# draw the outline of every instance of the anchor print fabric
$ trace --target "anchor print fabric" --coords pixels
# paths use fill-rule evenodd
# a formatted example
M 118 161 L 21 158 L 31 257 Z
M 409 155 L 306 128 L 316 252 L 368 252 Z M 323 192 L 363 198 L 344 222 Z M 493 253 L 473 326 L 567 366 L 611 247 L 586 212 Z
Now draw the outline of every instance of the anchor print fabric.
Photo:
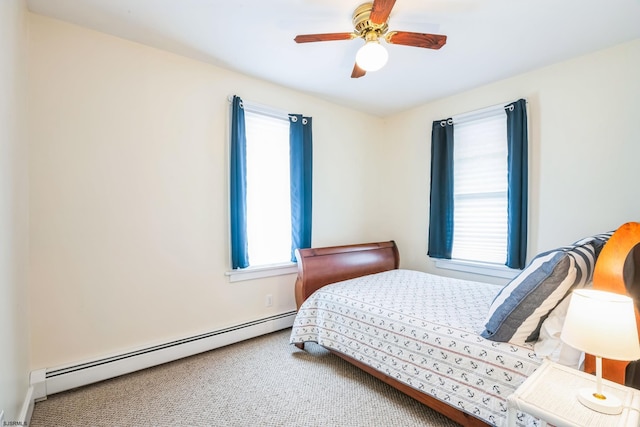
M 292 328 L 291 343 L 310 341 L 344 354 L 420 391 L 443 401 L 492 425 L 506 425 L 506 399 L 543 361 L 535 355 L 532 344 L 523 346 L 491 341 L 480 336 L 489 306 L 501 287 L 497 285 L 453 279 L 410 270 L 392 270 L 325 286 L 308 298 L 300 308 Z M 519 425 L 537 425 L 538 421 L 524 414 L 518 413 Z

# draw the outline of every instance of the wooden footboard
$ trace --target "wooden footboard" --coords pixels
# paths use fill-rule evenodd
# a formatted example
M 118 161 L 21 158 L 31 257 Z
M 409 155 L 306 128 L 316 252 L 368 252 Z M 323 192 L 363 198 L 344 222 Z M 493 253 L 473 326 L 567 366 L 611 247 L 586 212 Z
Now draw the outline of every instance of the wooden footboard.
M 394 241 L 296 250 L 298 275 L 295 286 L 295 296 L 298 309 L 305 300 L 315 291 L 326 285 L 340 281 L 399 268 L 399 252 Z M 465 427 L 486 427 L 488 424 L 433 397 L 423 393 L 341 353 L 329 350 L 334 354 L 395 388 Z M 297 343 L 297 347 L 303 349 L 304 343 Z

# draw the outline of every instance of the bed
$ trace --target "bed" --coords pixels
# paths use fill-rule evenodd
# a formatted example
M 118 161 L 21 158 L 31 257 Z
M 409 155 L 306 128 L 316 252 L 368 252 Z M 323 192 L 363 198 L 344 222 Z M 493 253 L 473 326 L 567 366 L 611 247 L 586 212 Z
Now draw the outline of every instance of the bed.
M 597 256 L 611 234 L 607 233 L 583 239 L 571 245 L 538 255 L 522 273 L 507 286 L 453 279 L 399 268 L 399 251 L 394 241 L 299 250 L 295 294 L 298 311 L 291 334 L 291 343 L 302 349 L 305 342 L 316 342 L 342 358 L 464 426 L 506 425 L 506 398 L 547 358 L 567 356 L 552 323 L 562 321 L 562 309 L 571 290 L 590 285 Z M 496 328 L 488 329 L 503 307 L 514 298 L 527 308 L 515 326 L 503 318 Z M 523 301 L 517 290 L 530 283 L 529 294 L 544 294 L 531 310 L 531 301 Z M 518 414 L 518 426 L 538 425 L 536 420 L 525 414 Z M 570 363 L 579 363 L 574 353 Z

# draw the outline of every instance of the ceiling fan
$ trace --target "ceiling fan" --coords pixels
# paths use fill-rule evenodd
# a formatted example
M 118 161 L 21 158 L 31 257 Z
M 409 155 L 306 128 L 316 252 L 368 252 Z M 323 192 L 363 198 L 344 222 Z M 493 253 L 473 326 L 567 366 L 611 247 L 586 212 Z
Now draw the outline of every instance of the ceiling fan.
M 365 41 L 365 45 L 360 48 L 356 56 L 356 61 L 351 75 L 352 79 L 364 76 L 367 71 L 375 71 L 383 67 L 387 61 L 388 55 L 385 48 L 380 44 L 380 39 L 384 39 L 387 43 L 433 49 L 440 49 L 446 42 L 447 36 L 432 34 L 401 31 L 388 31 L 388 19 L 396 0 L 376 0 L 372 2 L 364 3 L 356 8 L 353 14 L 354 32 L 297 35 L 294 39 L 297 43 L 302 43 L 324 41 L 349 40 L 362 37 Z

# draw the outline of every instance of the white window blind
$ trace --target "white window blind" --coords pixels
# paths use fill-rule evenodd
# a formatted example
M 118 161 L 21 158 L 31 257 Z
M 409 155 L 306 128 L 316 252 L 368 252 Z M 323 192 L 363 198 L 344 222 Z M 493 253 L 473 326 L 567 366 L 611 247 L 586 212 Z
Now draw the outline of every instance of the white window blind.
M 452 258 L 456 259 L 490 263 L 505 264 L 507 245 L 507 151 L 506 116 L 504 109 L 500 108 L 475 118 L 467 119 L 460 123 L 454 121 L 454 229 Z
M 249 262 L 251 266 L 255 266 L 291 262 L 291 219 L 290 196 L 289 139 L 289 117 L 280 118 L 258 112 L 245 108 L 245 120 L 247 151 L 247 234 Z

